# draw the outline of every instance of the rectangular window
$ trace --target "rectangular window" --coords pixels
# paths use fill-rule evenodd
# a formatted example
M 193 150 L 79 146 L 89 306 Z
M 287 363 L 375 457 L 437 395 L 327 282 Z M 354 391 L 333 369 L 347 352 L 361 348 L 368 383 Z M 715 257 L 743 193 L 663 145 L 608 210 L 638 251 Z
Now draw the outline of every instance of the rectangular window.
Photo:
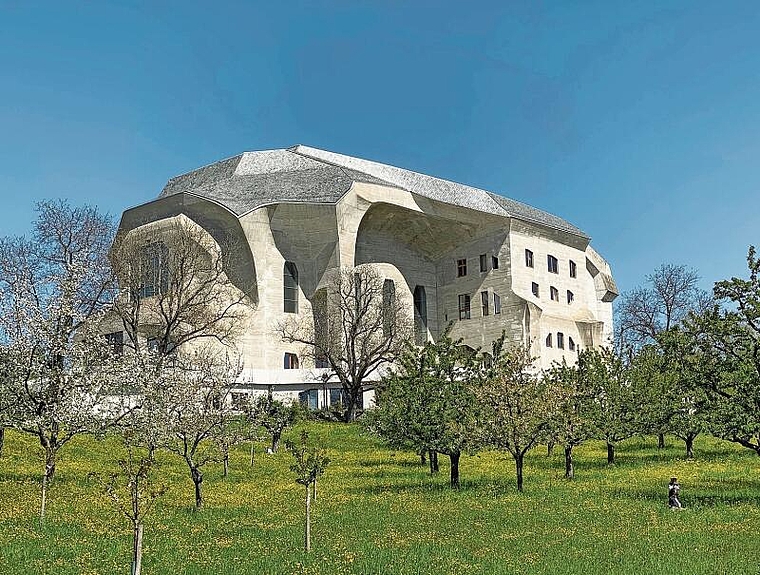
M 569 290 L 567 290 L 567 303 L 570 304 L 574 301 L 574 293 Z
M 488 271 L 487 264 L 487 254 L 481 254 L 479 258 L 479 260 L 480 272 L 483 273 Z
M 553 334 L 549 333 L 546 338 L 545 343 L 546 347 L 552 347 L 552 335 Z
M 329 401 L 330 405 L 335 406 L 339 404 L 343 405 L 346 402 L 344 402 L 342 389 L 331 388 L 329 391 Z
M 311 389 L 299 393 L 298 395 L 300 404 L 308 409 L 313 411 L 318 409 L 318 402 L 319 402 L 317 389 Z
M 532 282 L 532 292 L 535 297 L 539 297 L 539 284 L 535 283 L 537 282 Z
M 297 355 L 293 353 L 285 353 L 284 358 L 284 369 L 299 369 L 299 363 Z
M 573 337 L 569 337 L 568 340 L 568 347 L 570 351 L 575 351 L 575 347 L 576 347 L 573 339 L 571 338 Z
M 467 275 L 467 262 L 466 258 L 464 259 L 458 259 L 457 262 L 457 275 L 458 277 L 462 277 Z
M 471 315 L 470 310 L 470 296 L 466 294 L 458 295 L 459 307 L 459 320 L 470 319 Z
M 481 292 L 481 296 L 482 314 L 484 317 L 489 315 L 489 295 L 487 291 Z
M 557 288 L 551 285 L 550 290 L 550 296 L 551 300 L 559 302 L 559 293 Z
M 494 314 L 500 314 L 501 312 L 501 303 L 500 296 L 494 293 L 493 295 L 494 303 Z
M 564 349 L 564 336 L 562 332 L 558 332 L 557 335 L 557 348 L 562 349 Z
M 552 273 L 558 273 L 558 262 L 557 258 L 551 255 L 547 255 L 547 259 L 548 271 Z
M 497 256 L 492 256 L 491 259 L 491 265 L 493 270 L 495 270 L 499 269 L 499 260 Z
M 569 273 L 571 278 L 576 278 L 577 276 L 577 269 L 576 265 L 574 261 L 570 260 L 569 263 Z
M 527 249 L 525 251 L 525 262 L 527 267 L 531 267 L 532 268 L 534 267 L 533 258 L 533 253 L 531 250 Z

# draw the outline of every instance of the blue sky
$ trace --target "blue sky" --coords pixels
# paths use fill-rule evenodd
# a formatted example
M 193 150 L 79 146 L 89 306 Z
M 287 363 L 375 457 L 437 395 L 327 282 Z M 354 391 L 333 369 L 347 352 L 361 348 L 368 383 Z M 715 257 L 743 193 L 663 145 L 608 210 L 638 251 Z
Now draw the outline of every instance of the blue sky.
M 0 2 L 0 235 L 25 233 L 38 199 L 63 197 L 75 204 L 92 203 L 113 214 L 154 198 L 169 177 L 244 151 L 306 144 L 400 166 L 495 191 L 564 217 L 591 235 L 593 244 L 610 262 L 621 290 L 631 289 L 662 262 L 683 263 L 699 270 L 705 287 L 726 276 L 745 275 L 747 245 L 760 243 L 760 8 L 755 2 L 523 2 L 362 2 L 128 3 Z

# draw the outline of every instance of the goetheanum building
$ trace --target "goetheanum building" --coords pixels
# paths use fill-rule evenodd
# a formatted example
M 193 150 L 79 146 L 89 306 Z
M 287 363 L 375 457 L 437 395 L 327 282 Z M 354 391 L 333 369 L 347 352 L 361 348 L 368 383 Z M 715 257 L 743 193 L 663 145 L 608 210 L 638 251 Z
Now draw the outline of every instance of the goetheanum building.
M 417 340 L 434 339 L 452 322 L 452 335 L 473 348 L 485 348 L 505 330 L 516 341 L 528 346 L 542 368 L 564 358 L 571 363 L 580 349 L 607 344 L 612 334 L 612 302 L 618 293 L 608 264 L 589 244 L 589 236 L 564 219 L 494 193 L 388 165 L 300 145 L 292 148 L 243 153 L 171 179 L 156 200 L 125 211 L 120 224 L 121 233 L 160 228 L 161 221 L 187 217 L 215 238 L 232 237 L 239 252 L 234 275 L 248 280 L 253 307 L 239 343 L 244 366 L 239 387 L 301 397 L 315 407 L 340 396 L 323 369 L 300 357 L 302 350 L 277 338 L 273 328 L 286 317 L 299 316 L 310 322 L 313 301 L 332 273 L 341 268 L 373 264 L 411 308 Z

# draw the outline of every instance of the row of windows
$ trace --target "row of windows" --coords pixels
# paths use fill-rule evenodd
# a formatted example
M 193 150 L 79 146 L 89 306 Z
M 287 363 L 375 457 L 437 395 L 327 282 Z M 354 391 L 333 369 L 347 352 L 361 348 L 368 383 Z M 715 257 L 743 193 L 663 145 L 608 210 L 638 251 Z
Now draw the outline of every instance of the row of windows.
M 285 313 L 298 313 L 299 275 L 295 262 L 285 261 L 283 271 L 283 307 Z M 420 330 L 427 330 L 427 309 L 426 294 L 424 286 L 416 285 L 413 294 L 416 327 Z M 390 279 L 384 279 L 382 295 L 384 308 L 389 310 L 395 301 L 395 283 Z M 383 326 L 386 333 L 390 328 L 391 314 L 388 314 Z M 355 287 L 357 292 L 357 300 L 361 288 L 358 276 Z M 494 269 L 498 269 L 498 261 L 495 257 Z
M 550 286 L 550 298 L 551 300 L 559 302 L 559 291 L 555 286 Z M 532 292 L 535 297 L 540 297 L 540 293 L 539 284 L 535 282 L 532 282 Z M 574 300 L 574 295 L 572 291 L 568 290 L 566 292 L 567 305 L 572 304 Z
M 469 294 L 462 294 L 458 296 L 459 319 L 462 320 L 471 318 L 471 299 Z M 481 312 L 483 317 L 490 315 L 491 311 L 491 299 L 488 291 L 480 291 L 481 299 Z M 501 303 L 500 296 L 493 292 L 493 314 L 496 315 L 501 314 Z
M 457 277 L 463 277 L 467 275 L 467 258 L 462 258 L 457 260 Z M 479 269 L 480 273 L 485 273 L 489 271 L 489 258 L 488 254 L 481 254 L 479 257 Z M 491 255 L 490 258 L 490 269 L 495 270 L 499 270 L 499 260 L 497 256 Z
M 548 254 L 547 257 L 547 268 L 550 273 L 559 274 L 559 264 L 558 260 L 555 256 Z M 525 263 L 527 267 L 534 268 L 534 255 L 532 251 L 528 249 L 525 249 Z M 577 277 L 577 267 L 575 262 L 569 259 L 569 275 L 572 279 Z
M 565 340 L 564 335 L 561 331 L 556 334 L 556 347 L 559 349 L 565 349 Z M 568 346 L 569 351 L 576 351 L 576 345 L 572 337 L 568 337 L 567 348 Z M 553 334 L 549 333 L 546 338 L 545 342 L 546 346 L 550 348 L 553 347 Z

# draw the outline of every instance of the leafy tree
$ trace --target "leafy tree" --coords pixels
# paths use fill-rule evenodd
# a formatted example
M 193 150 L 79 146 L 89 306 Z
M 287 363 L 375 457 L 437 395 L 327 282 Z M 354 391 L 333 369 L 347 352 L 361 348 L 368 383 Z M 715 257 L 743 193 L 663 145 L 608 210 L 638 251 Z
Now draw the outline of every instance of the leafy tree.
M 717 282 L 714 287 L 714 296 L 719 303 L 688 321 L 688 331 L 699 361 L 694 364 L 694 374 L 710 401 L 710 426 L 713 433 L 720 437 L 748 448 L 760 455 L 760 261 L 754 247 L 750 247 L 747 258 L 749 279 L 733 278 Z
M 313 317 L 295 316 L 277 326 L 277 331 L 284 342 L 303 344 L 305 356 L 313 359 L 316 365 L 323 365 L 331 370 L 341 384 L 347 402 L 345 420 L 354 421 L 369 377 L 382 367 L 392 363 L 402 350 L 405 341 L 411 333 L 410 321 L 400 298 L 396 296 L 395 287 L 390 284 L 370 265 L 362 265 L 355 268 L 344 268 L 337 271 L 325 289 L 316 294 L 312 303 Z
M 674 435 L 685 442 L 686 458 L 693 458 L 694 454 L 693 447 L 695 438 L 706 429 L 706 395 L 698 384 L 695 367 L 700 358 L 690 350 L 689 340 L 679 325 L 657 335 L 658 346 L 647 346 L 641 349 L 630 365 L 631 379 L 641 395 L 640 410 L 645 426 L 643 430 L 648 431 L 646 424 L 654 419 L 649 411 L 653 405 L 657 417 L 663 414 L 668 423 L 668 429 Z
M 634 362 L 636 355 L 646 347 L 655 348 L 661 355 L 673 350 L 672 346 L 663 349 L 660 335 L 682 324 L 690 312 L 702 310 L 709 304 L 710 296 L 698 287 L 699 275 L 695 270 L 683 265 L 663 264 L 646 277 L 646 284 L 622 295 L 616 310 L 616 347 L 621 356 L 630 363 Z M 640 380 L 638 384 L 651 386 L 646 407 L 647 420 L 641 422 L 649 424 L 649 431 L 658 434 L 658 447 L 664 447 L 664 434 L 671 429 L 671 417 L 679 413 L 684 402 L 688 402 L 690 398 L 677 395 L 677 391 L 688 387 L 687 382 L 677 382 L 678 371 L 657 374 L 649 369 L 652 377 L 649 381 Z M 651 349 L 644 359 L 649 368 L 656 366 L 666 369 L 677 361 L 664 358 L 660 361 L 650 361 L 655 359 Z
M 555 404 L 548 384 L 550 380 L 539 376 L 533 366 L 533 360 L 525 347 L 507 344 L 506 335 L 502 334 L 492 345 L 492 358 L 482 363 L 484 367 L 478 383 L 477 396 L 478 430 L 485 444 L 510 453 L 515 461 L 517 490 L 523 492 L 524 455 L 547 433 L 550 422 L 556 410 Z
M 598 437 L 606 442 L 608 464 L 615 464 L 615 448 L 617 443 L 636 434 L 641 428 L 639 411 L 640 397 L 629 376 L 629 371 L 620 359 L 612 350 L 602 348 L 583 350 L 583 373 L 590 391 L 595 397 L 592 416 L 596 423 Z
M 286 447 L 296 460 L 289 469 L 296 475 L 296 482 L 305 487 L 305 531 L 304 538 L 306 551 L 310 553 L 311 547 L 311 486 L 314 485 L 316 497 L 316 482 L 318 477 L 324 473 L 330 461 L 322 449 L 308 445 L 308 433 L 304 429 L 301 433 L 299 445 L 289 441 L 285 443 Z
M 598 435 L 597 421 L 594 417 L 599 399 L 598 395 L 599 389 L 595 384 L 595 377 L 589 377 L 588 361 L 589 350 L 580 351 L 577 364 L 568 365 L 564 362 L 555 366 L 546 372 L 545 376 L 550 382 L 550 391 L 556 410 L 549 424 L 549 428 L 552 439 L 564 447 L 565 463 L 565 477 L 571 480 L 574 476 L 573 448 Z
M 393 374 L 383 379 L 377 390 L 377 408 L 368 414 L 370 428 L 392 445 L 417 450 L 422 447 L 433 452 L 442 453 L 450 458 L 450 486 L 457 490 L 460 486 L 459 462 L 462 452 L 475 450 L 477 446 L 474 382 L 476 362 L 475 354 L 461 345 L 461 341 L 451 340 L 448 330 L 435 343 L 429 342 L 419 348 L 410 344 L 399 359 L 397 368 Z
M 291 402 L 287 404 L 281 401 L 273 399 L 270 389 L 267 395 L 258 397 L 253 403 L 250 408 L 250 418 L 264 428 L 271 437 L 271 448 L 272 452 L 277 452 L 283 432 L 288 428 L 293 426 L 303 415 L 303 410 L 299 404 Z

